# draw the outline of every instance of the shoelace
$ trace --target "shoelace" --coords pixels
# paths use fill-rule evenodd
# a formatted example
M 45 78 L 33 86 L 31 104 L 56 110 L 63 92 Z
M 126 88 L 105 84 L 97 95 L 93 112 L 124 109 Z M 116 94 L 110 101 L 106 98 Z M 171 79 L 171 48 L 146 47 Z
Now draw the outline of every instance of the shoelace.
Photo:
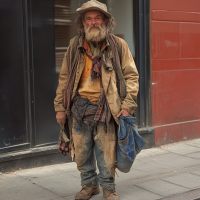
M 116 192 L 116 190 L 114 189 L 115 188 L 109 187 L 105 189 L 110 193 L 111 193 L 115 194 Z

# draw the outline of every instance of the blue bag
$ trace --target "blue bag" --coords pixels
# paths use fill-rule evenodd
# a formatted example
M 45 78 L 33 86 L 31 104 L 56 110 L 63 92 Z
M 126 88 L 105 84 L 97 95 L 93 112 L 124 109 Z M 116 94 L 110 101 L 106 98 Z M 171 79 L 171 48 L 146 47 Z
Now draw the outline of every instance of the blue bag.
M 129 115 L 130 116 L 120 116 L 119 121 L 120 124 L 118 128 L 117 143 L 117 166 L 118 170 L 125 173 L 129 172 L 132 165 L 134 161 L 136 156 L 142 149 L 145 146 L 146 142 L 138 133 L 134 124 L 136 120 L 135 119 L 133 116 Z

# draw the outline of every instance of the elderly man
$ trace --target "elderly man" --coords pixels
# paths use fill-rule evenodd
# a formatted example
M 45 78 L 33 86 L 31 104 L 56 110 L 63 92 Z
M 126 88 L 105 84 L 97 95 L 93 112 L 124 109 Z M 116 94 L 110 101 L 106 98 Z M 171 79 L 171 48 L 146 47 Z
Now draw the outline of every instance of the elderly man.
M 95 0 L 91 0 L 83 4 L 77 11 L 80 15 L 76 21 L 76 23 L 79 35 L 71 40 L 67 51 L 65 54 L 59 78 L 59 82 L 54 103 L 55 104 L 56 118 L 59 124 L 65 124 L 67 114 L 69 129 L 71 134 L 70 141 L 70 147 L 71 155 L 75 157 L 78 169 L 81 173 L 81 180 L 82 190 L 76 194 L 75 200 L 81 200 L 90 199 L 91 196 L 99 193 L 99 183 L 103 189 L 103 196 L 108 200 L 118 200 L 119 198 L 115 190 L 115 170 L 117 166 L 116 159 L 116 128 L 119 123 L 118 117 L 121 115 L 125 116 L 133 114 L 137 106 L 136 102 L 138 90 L 138 73 L 130 51 L 126 42 L 122 39 L 115 36 L 111 32 L 115 26 L 115 21 L 111 14 L 107 11 L 106 5 Z M 96 161 L 99 170 L 99 174 L 96 173 Z

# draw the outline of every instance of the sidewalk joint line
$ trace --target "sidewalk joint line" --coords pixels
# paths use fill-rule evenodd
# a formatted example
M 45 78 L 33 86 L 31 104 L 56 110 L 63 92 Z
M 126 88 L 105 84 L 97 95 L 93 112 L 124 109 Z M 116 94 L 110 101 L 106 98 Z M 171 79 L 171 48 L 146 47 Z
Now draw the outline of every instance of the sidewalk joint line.
M 162 195 L 157 193 L 144 188 L 142 188 L 142 187 L 135 184 L 132 184 L 135 186 L 139 188 L 147 191 L 154 194 L 158 195 L 162 197 L 165 197 Z
M 177 184 L 166 180 L 160 179 L 161 180 L 171 184 L 178 185 L 176 186 L 182 187 L 186 189 L 187 189 L 191 190 L 192 189 L 181 185 L 179 185 Z

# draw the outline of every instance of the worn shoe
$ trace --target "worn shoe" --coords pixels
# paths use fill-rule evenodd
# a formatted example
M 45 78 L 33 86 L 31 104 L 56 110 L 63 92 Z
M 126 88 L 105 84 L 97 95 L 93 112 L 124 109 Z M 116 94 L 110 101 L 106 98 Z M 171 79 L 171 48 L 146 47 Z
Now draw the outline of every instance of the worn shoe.
M 75 199 L 76 200 L 89 200 L 92 195 L 95 195 L 99 193 L 100 192 L 99 185 L 91 185 L 87 187 L 82 189 L 81 191 L 76 194 Z
M 119 196 L 118 195 L 114 189 L 106 188 L 107 189 L 103 189 L 103 197 L 107 199 L 105 200 L 120 200 Z

